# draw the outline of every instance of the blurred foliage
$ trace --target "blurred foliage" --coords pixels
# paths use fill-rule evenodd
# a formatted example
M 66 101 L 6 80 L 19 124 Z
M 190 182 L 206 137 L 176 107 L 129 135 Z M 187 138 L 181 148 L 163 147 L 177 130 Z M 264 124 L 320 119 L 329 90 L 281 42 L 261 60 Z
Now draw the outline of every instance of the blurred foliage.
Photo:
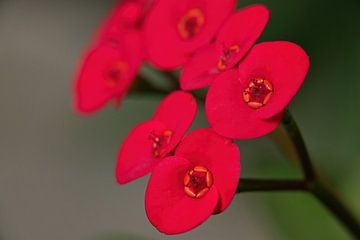
M 100 236 L 94 239 L 95 240 L 151 240 L 151 239 L 140 236 L 134 234 L 124 233 L 115 233 L 113 234 L 107 234 L 103 236 Z
M 354 0 L 337 1 L 317 0 L 296 0 L 292 1 L 270 0 L 241 0 L 237 6 L 242 7 L 252 4 L 259 3 L 265 3 L 271 11 L 271 17 L 268 25 L 260 41 L 289 40 L 301 45 L 307 52 L 311 59 L 311 69 L 307 79 L 298 95 L 294 100 L 291 107 L 299 124 L 316 165 L 329 175 L 334 185 L 349 203 L 360 218 L 360 192 L 358 191 L 360 162 L 359 141 L 360 125 L 358 124 L 360 120 L 360 83 L 359 79 L 360 73 L 360 1 Z M 260 194 L 261 198 L 268 207 L 269 212 L 273 215 L 279 231 L 285 239 L 350 239 L 349 235 L 329 212 L 311 196 L 294 193 Z M 299 170 L 284 162 L 285 158 L 271 151 L 263 152 L 258 150 L 262 148 L 257 141 L 253 143 L 240 143 L 241 149 L 249 153 L 253 166 L 245 161 L 251 161 L 243 158 L 243 164 L 249 164 L 246 175 L 270 177 L 301 177 Z
M 350 239 L 350 236 L 331 214 L 314 198 L 311 195 L 303 193 L 279 193 L 277 194 L 271 194 L 263 195 L 263 200 L 269 204 L 269 212 L 274 215 L 274 220 L 278 226 L 284 237 L 284 239 L 301 240 L 308 239 Z

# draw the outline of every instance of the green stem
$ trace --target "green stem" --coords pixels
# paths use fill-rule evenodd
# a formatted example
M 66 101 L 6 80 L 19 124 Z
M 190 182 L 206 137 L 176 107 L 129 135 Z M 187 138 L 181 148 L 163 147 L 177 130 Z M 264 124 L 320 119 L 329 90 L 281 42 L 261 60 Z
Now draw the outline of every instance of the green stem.
M 171 81 L 174 86 L 174 88 L 180 89 L 179 88 L 179 81 L 178 77 L 173 73 L 175 72 L 168 71 L 164 71 L 162 72 L 164 76 L 165 76 Z
M 343 225 L 356 239 L 360 239 L 360 225 L 358 221 L 344 202 L 331 186 L 316 170 L 313 166 L 310 156 L 308 152 L 304 141 L 299 129 L 294 119 L 291 115 L 287 109 L 283 121 L 283 125 L 296 150 L 305 178 L 308 187 L 308 191 L 314 195 L 320 202 L 324 204 L 327 208 Z
M 305 177 L 308 182 L 312 182 L 315 178 L 315 172 L 313 167 L 312 164 L 310 156 L 308 152 L 303 138 L 297 124 L 292 116 L 288 110 L 285 110 L 285 115 L 282 122 L 284 127 L 287 132 L 288 135 L 294 146 L 300 161 L 301 167 L 305 176 Z
M 356 239 L 360 239 L 360 226 L 358 221 L 352 213 L 338 194 L 331 187 L 331 186 L 321 180 L 317 180 L 313 185 L 313 186 L 309 191 L 331 212 Z
M 149 94 L 154 93 L 164 95 L 168 94 L 169 91 L 155 86 L 151 84 L 147 81 L 147 79 L 140 75 L 138 75 L 134 83 L 130 89 L 129 93 L 132 94 L 139 94 L 137 93 L 145 94 L 143 93 Z

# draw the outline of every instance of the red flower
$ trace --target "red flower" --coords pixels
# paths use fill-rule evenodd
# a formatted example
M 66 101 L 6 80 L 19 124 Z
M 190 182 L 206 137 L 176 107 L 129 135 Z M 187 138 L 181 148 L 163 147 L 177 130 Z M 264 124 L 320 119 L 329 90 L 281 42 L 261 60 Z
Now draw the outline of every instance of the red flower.
M 148 184 L 146 192 L 145 204 L 147 215 L 151 223 L 160 231 L 167 234 L 177 234 L 191 230 L 203 222 L 213 214 L 219 213 L 225 210 L 229 205 L 236 191 L 240 174 L 240 153 L 238 147 L 229 139 L 220 136 L 210 129 L 200 129 L 192 132 L 183 139 L 176 150 L 175 156 L 168 157 L 162 160 L 154 170 Z
M 309 58 L 302 48 L 293 43 L 282 41 L 276 42 L 266 42 L 255 45 L 244 60 L 240 64 L 238 70 L 230 70 L 223 73 L 215 79 L 208 92 L 205 105 L 207 118 L 210 124 L 216 132 L 227 137 L 241 139 L 254 138 L 267 134 L 277 127 L 281 120 L 283 115 L 283 111 L 288 104 L 297 92 L 305 78 L 309 67 Z
M 156 66 L 162 69 L 173 69 L 183 65 L 193 52 L 199 48 L 210 42 L 228 15 L 233 11 L 235 4 L 235 0 L 184 0 L 180 1 L 176 0 L 157 0 L 149 14 L 145 24 L 145 35 L 149 60 Z
M 208 86 L 221 72 L 233 68 L 245 55 L 263 31 L 269 19 L 269 10 L 263 5 L 252 5 L 252 6 L 244 8 L 231 16 L 220 30 L 216 42 L 198 51 L 185 65 L 180 78 L 180 84 L 182 89 L 191 90 Z
M 116 36 L 120 37 L 124 34 L 128 32 L 141 34 L 143 28 L 143 24 L 145 19 L 148 12 L 151 8 L 154 0 L 123 0 L 118 4 L 114 6 L 108 18 L 104 22 L 100 29 L 99 28 L 98 38 L 102 39 L 111 36 Z
M 118 104 L 127 92 L 133 81 L 142 63 L 142 53 L 140 48 L 136 44 L 137 36 L 128 34 L 121 39 L 114 39 L 102 42 L 88 51 L 85 56 L 78 75 L 75 82 L 75 107 L 78 112 L 83 113 L 92 113 L 98 110 L 111 100 L 115 100 L 115 103 Z
M 133 81 L 144 59 L 144 48 L 142 39 L 142 25 L 144 17 L 150 6 L 152 1 L 148 0 L 126 0 L 115 6 L 111 14 L 98 31 L 95 38 L 94 45 L 86 52 L 81 64 L 75 83 L 75 107 L 78 112 L 83 113 L 90 113 L 95 112 L 104 106 L 108 101 L 113 100 L 118 104 L 127 92 Z
M 116 170 L 116 176 L 119 183 L 124 184 L 141 177 L 149 173 L 159 163 L 161 159 L 169 155 L 175 148 L 183 136 L 190 126 L 196 114 L 197 108 L 196 101 L 192 95 L 188 93 L 180 91 L 176 91 L 165 98 L 158 107 L 152 119 L 139 124 L 131 131 L 124 141 L 119 151 Z

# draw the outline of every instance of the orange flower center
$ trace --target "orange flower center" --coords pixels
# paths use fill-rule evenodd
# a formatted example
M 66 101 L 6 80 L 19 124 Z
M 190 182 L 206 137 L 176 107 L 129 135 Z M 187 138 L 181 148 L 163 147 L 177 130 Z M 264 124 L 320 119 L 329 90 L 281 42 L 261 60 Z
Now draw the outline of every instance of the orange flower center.
M 268 80 L 267 80 L 260 78 L 255 78 L 250 80 L 248 87 L 243 92 L 243 97 L 244 101 L 248 104 L 248 106 L 254 109 L 257 109 L 264 106 L 268 103 L 272 96 L 273 92 L 273 87 L 272 83 Z
M 223 43 L 223 54 L 220 58 L 218 62 L 217 66 L 220 71 L 224 71 L 228 67 L 227 64 L 228 61 L 232 56 L 240 51 L 240 49 L 239 45 L 235 44 L 230 46 L 231 47 L 226 47 Z
M 129 67 L 127 63 L 123 61 L 119 61 L 115 63 L 108 68 L 105 73 L 105 84 L 108 88 L 112 89 L 116 88 L 119 84 L 122 77 L 128 70 Z
M 210 189 L 213 184 L 213 176 L 211 172 L 206 168 L 202 166 L 195 166 L 195 167 L 187 172 L 184 177 L 184 190 L 187 195 L 192 198 L 200 198 L 204 196 L 208 193 Z
M 196 36 L 199 33 L 205 22 L 205 17 L 203 11 L 198 8 L 193 8 L 188 10 L 184 16 L 182 16 L 182 17 L 178 23 L 178 31 L 182 39 L 186 40 L 190 40 Z
M 168 129 L 159 134 L 155 133 L 155 131 L 152 131 L 150 134 L 149 138 L 152 142 L 152 153 L 155 158 L 159 158 L 164 156 L 164 151 L 165 149 L 169 144 L 173 135 L 173 131 L 172 131 Z

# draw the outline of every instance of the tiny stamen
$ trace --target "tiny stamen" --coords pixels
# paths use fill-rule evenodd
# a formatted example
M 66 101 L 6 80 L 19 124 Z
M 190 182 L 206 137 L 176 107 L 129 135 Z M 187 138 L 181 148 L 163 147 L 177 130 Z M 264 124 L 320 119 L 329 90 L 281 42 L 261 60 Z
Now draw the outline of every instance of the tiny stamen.
M 223 45 L 223 54 L 220 58 L 218 62 L 217 67 L 220 71 L 223 71 L 227 69 L 228 65 L 227 63 L 232 56 L 240 51 L 240 49 L 239 45 L 235 44 L 230 46 L 230 47 L 225 46 L 224 42 Z
M 189 40 L 193 38 L 199 33 L 205 22 L 205 18 L 204 14 L 202 10 L 198 8 L 193 8 L 189 10 L 188 10 L 186 14 L 182 17 L 178 23 L 178 31 L 181 37 L 185 40 Z
M 119 84 L 123 75 L 127 72 L 129 67 L 127 63 L 123 61 L 118 61 L 106 70 L 104 78 L 106 87 L 111 88 L 111 89 L 116 88 Z
M 196 166 L 192 169 L 191 169 L 185 174 L 183 184 L 184 182 L 184 191 L 189 197 L 194 198 L 200 198 L 206 195 L 206 193 L 210 191 L 210 189 L 213 184 L 213 176 L 211 172 L 206 168 L 203 166 Z
M 151 141 L 152 139 L 152 146 L 153 150 L 152 153 L 155 158 L 158 158 L 163 157 L 165 149 L 169 144 L 171 140 L 173 133 L 174 132 L 168 129 L 159 134 L 158 134 L 154 131 L 151 132 L 149 138 Z
M 253 78 L 255 79 L 251 79 L 249 83 L 247 88 L 243 91 L 243 98 L 244 102 L 248 104 L 248 106 L 254 109 L 258 109 L 266 105 L 270 100 L 274 91 L 272 83 L 268 80 L 260 78 Z

